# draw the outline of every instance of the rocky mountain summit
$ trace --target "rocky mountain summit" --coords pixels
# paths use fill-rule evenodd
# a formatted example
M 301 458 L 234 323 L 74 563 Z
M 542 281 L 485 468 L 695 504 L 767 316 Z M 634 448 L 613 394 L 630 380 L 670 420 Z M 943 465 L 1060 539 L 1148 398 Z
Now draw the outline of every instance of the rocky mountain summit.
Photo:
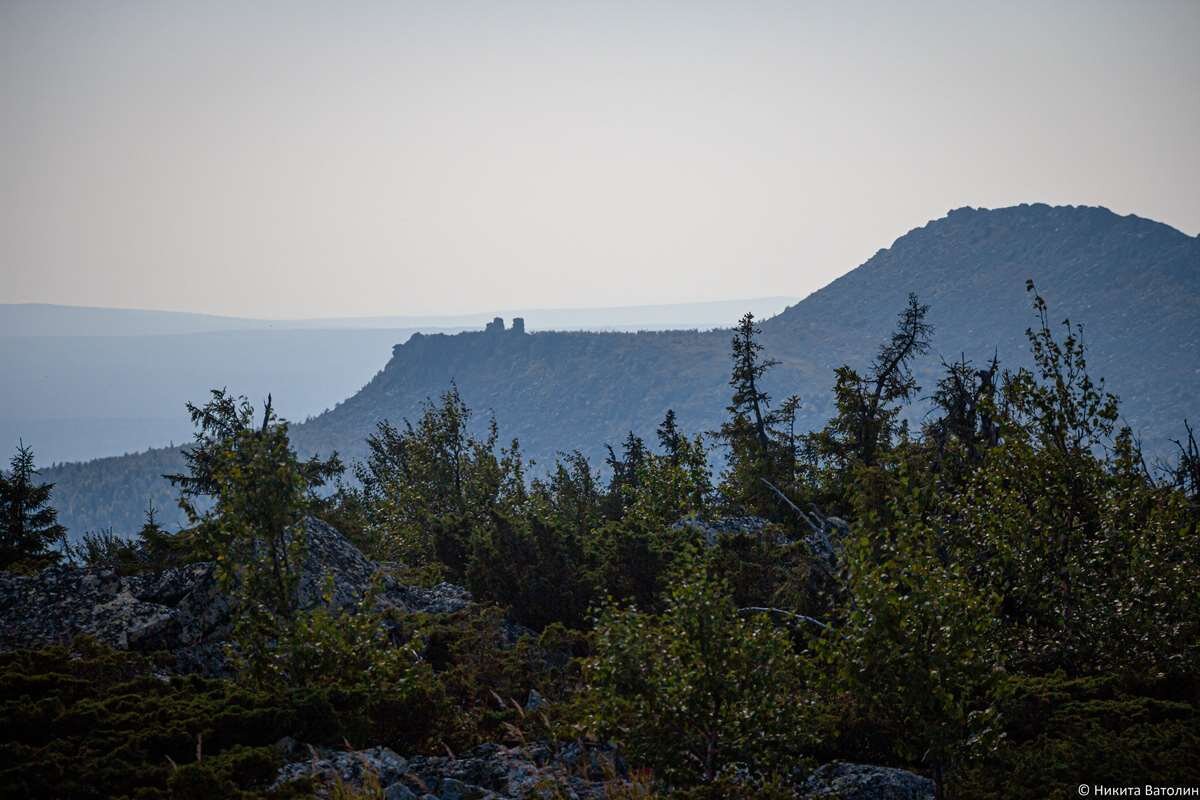
M 218 586 L 213 563 L 197 562 L 146 574 L 120 575 L 113 570 L 57 565 L 29 577 L 0 571 L 0 651 L 64 642 L 83 634 L 115 648 L 142 652 L 169 651 L 175 654 L 179 671 L 220 672 L 222 667 L 221 646 L 230 632 L 230 603 Z M 364 597 L 378 573 L 383 581 L 376 599 L 383 607 L 432 613 L 448 613 L 460 610 L 472 602 L 466 589 L 446 583 L 430 588 L 401 585 L 334 528 L 312 516 L 305 519 L 306 556 L 297 591 L 300 608 L 309 609 L 327 601 L 324 595 L 327 582 L 332 578 L 332 592 L 327 602 L 338 608 L 351 608 Z

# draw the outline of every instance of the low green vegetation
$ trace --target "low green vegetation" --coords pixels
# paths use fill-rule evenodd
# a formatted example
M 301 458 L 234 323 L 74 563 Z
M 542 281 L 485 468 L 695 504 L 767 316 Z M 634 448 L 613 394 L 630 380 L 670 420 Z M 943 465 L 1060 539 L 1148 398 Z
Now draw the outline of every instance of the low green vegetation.
M 318 745 L 387 746 L 404 753 L 456 751 L 482 742 L 592 739 L 617 743 L 636 773 L 664 794 L 695 797 L 772 796 L 816 765 L 834 759 L 898 766 L 931 776 L 941 797 L 1070 797 L 1079 783 L 1196 785 L 1200 745 L 1200 457 L 1189 427 L 1175 462 L 1150 470 L 1103 383 L 1089 376 L 1079 328 L 1052 328 L 1046 305 L 1030 285 L 1035 323 L 1027 333 L 1036 369 L 1004 372 L 999 364 L 949 363 L 931 395 L 937 410 L 919 426 L 906 425 L 902 411 L 920 392 L 911 368 L 928 349 L 927 309 L 913 297 L 870 365 L 836 370 L 836 413 L 820 431 L 797 431 L 798 397 L 773 404 L 761 381 L 771 366 L 749 314 L 735 331 L 728 420 L 716 432 L 684 432 L 668 410 L 652 444 L 632 434 L 611 448 L 603 473 L 576 452 L 533 470 L 493 423 L 483 437 L 472 435 L 471 414 L 453 385 L 414 422 L 381 423 L 348 483 L 337 459 L 301 461 L 290 446 L 286 424 L 220 391 L 191 412 L 199 433 L 177 482 L 192 526 L 173 538 L 148 521 L 136 544 L 73 551 L 74 559 L 140 571 L 187 559 L 214 561 L 234 608 L 232 679 L 168 676 L 149 658 L 116 653 L 87 643 L 0 655 L 0 701 L 7 732 L 0 746 L 0 789 L 24 796 L 147 797 L 254 796 L 265 793 L 281 757 L 273 744 L 283 736 Z M 354 612 L 296 607 L 295 586 L 305 544 L 296 524 L 305 513 L 323 517 L 410 584 L 448 580 L 468 587 L 478 603 L 451 615 L 380 612 L 368 595 Z M 32 544 L 9 561 L 44 557 Z M 710 473 L 710 448 L 721 455 L 722 473 Z

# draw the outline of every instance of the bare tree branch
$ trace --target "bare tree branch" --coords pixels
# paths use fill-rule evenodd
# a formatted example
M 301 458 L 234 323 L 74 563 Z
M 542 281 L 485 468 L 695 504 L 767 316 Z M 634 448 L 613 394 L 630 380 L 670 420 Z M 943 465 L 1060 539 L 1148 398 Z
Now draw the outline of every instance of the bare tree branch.
M 809 616 L 804 615 L 782 609 L 771 607 L 746 607 L 738 609 L 738 613 L 743 615 L 754 613 L 765 613 L 777 615 L 809 623 L 825 630 L 832 630 L 831 626 L 826 623 Z

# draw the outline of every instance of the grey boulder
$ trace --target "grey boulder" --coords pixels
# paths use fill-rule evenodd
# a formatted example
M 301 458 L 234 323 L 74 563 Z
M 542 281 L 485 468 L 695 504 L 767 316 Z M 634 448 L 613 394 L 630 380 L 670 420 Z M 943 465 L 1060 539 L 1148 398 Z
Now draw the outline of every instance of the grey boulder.
M 869 765 L 836 762 L 822 766 L 812 773 L 801 788 L 801 796 L 807 798 L 836 798 L 840 800 L 932 800 L 934 796 L 934 783 L 929 779 L 901 769 Z

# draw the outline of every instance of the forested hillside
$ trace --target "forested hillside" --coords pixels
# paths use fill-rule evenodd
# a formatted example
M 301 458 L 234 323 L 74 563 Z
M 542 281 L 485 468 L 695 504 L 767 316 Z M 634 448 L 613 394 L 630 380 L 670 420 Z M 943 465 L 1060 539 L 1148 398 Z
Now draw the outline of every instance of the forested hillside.
M 795 422 L 802 431 L 818 428 L 833 414 L 832 371 L 841 363 L 865 367 L 876 342 L 888 332 L 910 291 L 931 307 L 928 319 L 934 330 L 930 352 L 913 366 L 927 397 L 942 362 L 965 356 L 979 364 L 996 355 L 1003 369 L 1029 364 L 1024 331 L 1032 322 L 1024 286 L 1032 278 L 1059 319 L 1083 323 L 1090 356 L 1089 370 L 1122 398 L 1124 415 L 1152 457 L 1181 435 L 1189 401 L 1200 388 L 1200 240 L 1153 221 L 1090 207 L 1054 207 L 1038 204 L 991 210 L 961 209 L 906 234 L 853 271 L 762 324 L 762 341 L 779 363 L 764 386 L 776 400 L 797 393 L 802 400 Z M 293 438 L 302 454 L 337 451 L 352 460 L 365 454 L 365 439 L 380 421 L 416 418 L 423 402 L 455 382 L 481 427 L 492 413 L 507 437 L 518 437 L 526 455 L 541 465 L 551 463 L 555 453 L 580 448 L 596 466 L 603 463 L 605 442 L 616 444 L 630 430 L 647 437 L 669 407 L 688 430 L 712 430 L 720 424 L 727 401 L 729 332 L 521 333 L 509 330 L 415 337 L 395 350 L 386 367 L 360 392 L 326 414 L 293 429 Z M 65 523 L 74 531 L 111 525 L 118 530 L 136 529 L 144 502 L 118 500 L 131 485 L 143 487 L 165 507 L 171 495 L 155 477 L 165 456 L 161 453 L 48 470 Z M 907 414 L 916 420 L 924 414 L 920 401 Z

